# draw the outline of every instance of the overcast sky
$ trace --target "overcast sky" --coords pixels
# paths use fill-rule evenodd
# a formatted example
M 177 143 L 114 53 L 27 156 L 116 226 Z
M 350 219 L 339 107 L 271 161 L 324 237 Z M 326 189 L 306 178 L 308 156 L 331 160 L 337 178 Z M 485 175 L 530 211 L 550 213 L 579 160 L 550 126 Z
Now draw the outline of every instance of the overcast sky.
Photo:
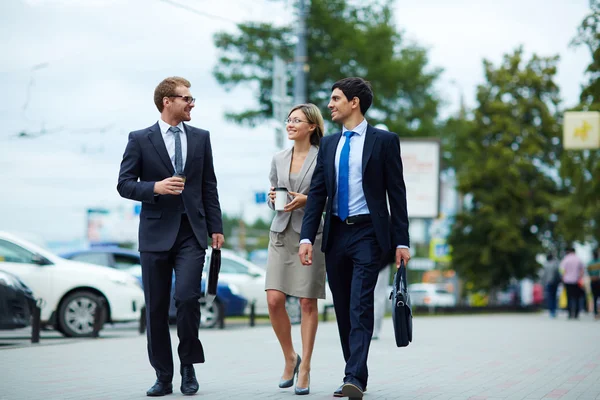
M 174 75 L 186 76 L 192 83 L 192 92 L 197 99 L 191 124 L 210 131 L 223 211 L 233 215 L 242 213 L 249 221 L 259 216 L 270 218 L 272 212 L 254 203 L 254 192 L 267 189 L 271 155 L 277 150 L 271 125 L 249 130 L 227 122 L 222 118 L 225 111 L 241 110 L 255 102 L 252 91 L 245 87 L 228 93 L 216 83 L 211 72 L 216 62 L 216 51 L 212 43 L 213 34 L 221 30 L 235 31 L 235 22 L 254 20 L 283 24 L 293 20 L 292 1 L 244 0 L 182 0 L 177 2 L 213 16 L 202 16 L 159 0 L 5 0 L 0 3 L 0 86 L 2 90 L 0 101 L 0 175 L 2 179 L 0 202 L 0 230 L 32 232 L 49 240 L 68 240 L 84 234 L 86 209 L 90 207 L 131 208 L 133 203 L 119 197 L 116 188 L 119 165 L 129 132 L 152 125 L 159 117 L 152 100 L 153 89 L 164 77 Z M 438 87 L 448 105 L 442 110 L 446 114 L 456 111 L 460 92 L 464 93 L 468 105 L 474 105 L 475 86 L 483 81 L 482 58 L 498 63 L 503 55 L 522 43 L 528 54 L 561 55 L 558 80 L 566 106 L 577 102 L 584 71 L 590 60 L 587 51 L 567 46 L 588 9 L 588 0 L 423 0 L 419 2 L 398 0 L 395 20 L 409 38 L 429 48 L 432 66 L 445 68 Z M 43 130 L 49 133 L 33 138 L 17 138 L 19 131 L 34 133 Z

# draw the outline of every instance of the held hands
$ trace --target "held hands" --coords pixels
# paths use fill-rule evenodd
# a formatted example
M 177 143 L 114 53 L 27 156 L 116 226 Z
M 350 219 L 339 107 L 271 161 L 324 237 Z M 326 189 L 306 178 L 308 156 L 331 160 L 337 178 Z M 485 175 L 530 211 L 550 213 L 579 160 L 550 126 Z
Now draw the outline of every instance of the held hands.
M 405 267 L 406 267 L 410 258 L 410 253 L 409 249 L 405 248 L 397 248 L 396 251 L 396 268 L 400 268 L 401 260 L 404 260 L 404 263 Z
M 170 177 L 158 182 L 155 182 L 154 187 L 154 193 L 162 195 L 180 195 L 184 188 L 184 180 L 179 177 Z
M 305 265 L 312 265 L 313 246 L 309 243 L 302 243 L 304 244 L 300 244 L 299 252 L 299 256 L 302 264 Z
M 289 191 L 291 192 L 287 192 L 295 198 L 283 208 L 285 212 L 290 212 L 303 207 L 306 205 L 307 199 L 307 195 Z
M 224 235 L 220 233 L 213 233 L 212 236 L 212 248 L 215 249 L 221 249 L 224 243 Z

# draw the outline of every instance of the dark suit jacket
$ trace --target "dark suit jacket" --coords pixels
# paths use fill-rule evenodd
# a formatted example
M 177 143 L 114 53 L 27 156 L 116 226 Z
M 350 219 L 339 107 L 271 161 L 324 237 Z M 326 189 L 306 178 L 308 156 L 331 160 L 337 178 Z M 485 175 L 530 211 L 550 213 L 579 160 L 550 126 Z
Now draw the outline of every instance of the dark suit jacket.
M 173 245 L 179 230 L 182 211 L 186 211 L 188 218 L 199 244 L 206 249 L 208 234 L 223 233 L 221 212 L 217 189 L 217 183 L 213 163 L 209 132 L 184 124 L 187 141 L 187 153 L 184 171 L 186 177 L 185 188 L 180 196 L 154 194 L 154 183 L 174 175 L 174 169 L 168 154 L 158 123 L 151 127 L 130 133 L 121 164 L 117 189 L 122 197 L 142 202 L 139 231 L 139 251 L 169 251 Z
M 399 140 L 398 135 L 368 125 L 364 145 L 362 161 L 363 189 L 378 242 L 387 259 L 398 245 L 409 245 L 408 222 L 406 199 L 406 190 L 404 182 Z M 309 193 L 302 225 L 301 239 L 309 238 L 313 244 L 324 208 L 326 212 L 323 234 L 322 251 L 326 252 L 331 241 L 329 233 L 332 213 L 332 203 L 336 190 L 335 156 L 338 143 L 342 136 L 341 132 L 323 138 L 320 147 Z M 386 199 L 386 193 L 390 204 L 389 211 Z

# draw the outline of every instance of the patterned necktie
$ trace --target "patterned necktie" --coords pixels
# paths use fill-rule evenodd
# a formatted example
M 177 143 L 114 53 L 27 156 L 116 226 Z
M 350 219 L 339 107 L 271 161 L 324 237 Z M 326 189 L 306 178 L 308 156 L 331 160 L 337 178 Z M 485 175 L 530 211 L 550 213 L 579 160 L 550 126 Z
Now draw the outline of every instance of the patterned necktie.
M 347 131 L 344 134 L 346 139 L 340 154 L 338 180 L 338 216 L 343 222 L 349 215 L 349 169 L 350 147 L 350 138 L 357 132 Z
M 175 142 L 175 174 L 179 174 L 183 173 L 183 165 L 182 152 L 181 139 L 180 135 L 181 131 L 178 127 L 170 127 L 169 129 L 173 134 Z

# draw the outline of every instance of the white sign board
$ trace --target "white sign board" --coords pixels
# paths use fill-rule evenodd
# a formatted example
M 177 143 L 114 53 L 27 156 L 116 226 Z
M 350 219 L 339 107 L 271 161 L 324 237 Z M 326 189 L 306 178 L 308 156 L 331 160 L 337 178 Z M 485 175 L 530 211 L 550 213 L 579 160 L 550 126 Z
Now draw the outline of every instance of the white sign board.
M 409 218 L 437 218 L 439 213 L 440 167 L 440 143 L 436 140 L 419 139 L 401 140 L 401 154 L 404 172 L 404 177 L 407 193 L 407 205 Z
M 595 149 L 600 148 L 600 112 L 565 112 L 564 116 L 563 135 L 563 145 L 565 149 Z

